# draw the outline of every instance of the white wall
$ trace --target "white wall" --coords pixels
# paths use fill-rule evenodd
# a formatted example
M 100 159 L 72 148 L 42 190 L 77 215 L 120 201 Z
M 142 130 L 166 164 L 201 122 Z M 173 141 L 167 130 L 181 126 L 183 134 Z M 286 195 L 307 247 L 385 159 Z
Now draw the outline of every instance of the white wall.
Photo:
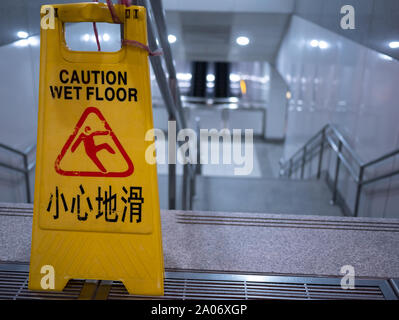
M 38 98 L 38 87 L 39 49 L 37 37 L 33 37 L 36 41 L 30 41 L 36 45 L 30 45 L 28 40 L 19 41 L 0 47 L 0 125 L 0 142 L 8 144 L 21 150 L 36 141 L 36 130 Z
M 271 67 L 270 78 L 270 86 L 268 103 L 267 112 L 266 127 L 265 138 L 269 139 L 282 140 L 285 138 L 285 134 L 287 117 L 287 98 L 286 100 L 287 85 L 284 80 L 279 73 L 275 68 Z
M 28 40 L 22 40 L 0 47 L 0 142 L 22 151 L 32 144 L 36 144 L 37 117 L 38 103 L 39 59 L 40 54 L 38 37 L 33 37 Z M 17 202 L 22 202 L 26 201 L 26 193 L 23 175 L 7 169 L 0 168 L 0 201 Z M 0 161 L 19 167 L 23 166 L 22 158 L 11 153 L 1 150 L 0 153 Z M 31 189 L 33 192 L 33 184 L 34 170 L 30 173 L 31 181 Z M 32 162 L 34 153 L 29 158 Z
M 399 62 L 387 56 L 363 46 L 294 15 L 289 29 L 280 49 L 276 62 L 277 68 L 289 85 L 292 95 L 289 105 L 285 157 L 288 158 L 291 154 L 324 125 L 330 122 L 336 124 L 349 140 L 360 157 L 366 162 L 399 147 L 399 105 L 398 100 Z M 398 184 L 398 177 L 386 180 L 366 189 L 366 193 L 362 194 L 363 199 L 361 208 L 362 216 L 388 217 L 399 217 Z M 340 179 L 340 190 L 346 194 L 348 206 L 353 206 L 354 185 L 344 173 Z M 375 169 L 366 172 L 370 177 L 379 172 L 385 172 L 399 165 L 399 161 L 390 161 Z M 321 46 L 312 47 L 311 40 L 324 41 Z

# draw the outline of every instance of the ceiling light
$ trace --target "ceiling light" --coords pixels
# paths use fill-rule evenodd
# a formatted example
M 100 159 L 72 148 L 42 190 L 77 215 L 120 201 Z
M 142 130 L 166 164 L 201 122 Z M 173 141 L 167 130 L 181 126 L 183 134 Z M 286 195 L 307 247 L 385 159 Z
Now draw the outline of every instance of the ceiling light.
M 104 32 L 102 39 L 105 41 L 109 41 L 110 37 L 109 34 L 105 33 Z
M 235 82 L 239 82 L 241 78 L 240 75 L 232 73 L 231 73 L 229 77 L 230 81 Z
M 177 40 L 176 36 L 172 34 L 169 34 L 168 37 L 168 42 L 171 43 L 175 43 Z
M 14 45 L 18 47 L 25 47 L 29 45 L 34 46 L 40 45 L 39 44 L 39 38 L 33 36 L 28 38 L 19 40 L 14 42 Z
M 82 40 L 86 42 L 89 41 L 90 37 L 89 34 L 86 34 L 82 36 Z
M 399 48 L 399 41 L 393 41 L 389 43 L 389 47 L 393 49 Z
M 28 40 L 29 45 L 34 46 L 40 45 L 39 44 L 39 38 L 37 37 L 30 37 L 26 40 Z
M 18 37 L 23 39 L 28 38 L 29 34 L 27 32 L 23 31 L 19 31 L 17 34 Z
M 177 77 L 178 80 L 187 81 L 191 80 L 192 76 L 192 74 L 190 73 L 177 73 L 176 77 Z
M 28 39 L 21 39 L 23 40 L 19 40 L 15 42 L 14 41 L 14 45 L 18 47 L 24 47 L 29 45 L 29 43 Z
M 313 47 L 318 47 L 319 45 L 319 41 L 314 39 L 310 41 L 310 45 Z
M 206 76 L 206 80 L 210 82 L 213 82 L 215 80 L 215 76 L 213 74 L 209 74 Z
M 324 49 L 328 48 L 329 45 L 328 44 L 326 41 L 321 41 L 323 40 L 319 41 L 319 47 L 320 49 Z
M 387 55 L 383 54 L 379 54 L 380 57 L 385 60 L 392 61 L 393 59 L 393 58 Z
M 248 37 L 242 36 L 238 37 L 236 40 L 237 44 L 242 45 L 240 46 L 245 46 L 249 44 L 249 42 L 250 42 Z

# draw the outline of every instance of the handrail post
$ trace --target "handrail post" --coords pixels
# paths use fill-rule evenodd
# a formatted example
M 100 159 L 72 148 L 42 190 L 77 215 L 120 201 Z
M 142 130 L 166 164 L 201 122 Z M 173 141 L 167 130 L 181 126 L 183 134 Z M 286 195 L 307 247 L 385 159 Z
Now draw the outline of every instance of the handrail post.
M 176 164 L 170 163 L 168 165 L 168 206 L 170 210 L 172 210 L 176 209 Z
M 202 171 L 201 162 L 201 150 L 200 127 L 200 119 L 201 118 L 197 117 L 195 119 L 196 126 L 197 144 L 197 160 L 195 172 L 196 174 L 201 175 Z
M 169 163 L 168 187 L 169 189 L 169 209 L 172 210 L 176 209 L 176 187 L 177 183 L 176 172 L 176 164 L 175 162 L 173 163 Z M 168 83 L 169 85 L 170 92 L 172 96 L 172 98 L 176 106 L 176 79 L 174 79 L 169 75 Z M 172 121 L 176 121 L 176 120 L 172 115 L 169 120 Z M 170 138 L 168 135 L 168 139 Z M 175 141 L 172 142 L 175 143 Z
M 174 155 L 169 154 L 173 151 L 168 149 L 168 207 L 171 211 L 172 210 L 176 209 L 176 158 L 176 150 L 174 150 Z M 175 118 L 171 115 L 169 117 L 169 122 L 175 122 Z M 172 138 L 170 134 L 168 134 L 168 142 Z M 172 141 L 173 145 L 177 141 Z M 169 123 L 168 125 L 168 131 L 169 129 Z M 168 143 L 169 146 L 172 144 Z M 175 135 L 173 137 L 175 140 Z
M 189 200 L 189 210 L 192 210 L 193 208 L 193 198 L 196 193 L 195 184 L 195 174 L 196 176 L 195 170 L 191 170 L 190 181 L 190 186 L 191 192 Z
M 187 180 L 188 180 L 189 173 L 188 169 L 189 169 L 187 162 L 186 164 L 183 164 L 183 177 L 182 196 L 182 210 L 187 210 L 187 198 L 188 190 L 187 190 L 190 186 L 190 185 Z
M 25 181 L 26 193 L 27 203 L 31 203 L 31 197 L 30 186 L 29 171 L 28 158 L 27 154 L 23 154 L 24 172 Z
M 319 157 L 317 173 L 317 179 L 320 179 L 321 175 L 322 164 L 324 148 L 325 132 L 325 128 L 323 128 L 322 132 L 320 148 Z
M 354 217 L 357 217 L 358 215 L 359 206 L 360 202 L 360 198 L 363 184 L 362 184 L 364 172 L 364 166 L 360 166 L 359 174 L 358 179 L 356 191 L 355 205 L 354 210 Z
M 342 142 L 343 141 L 339 140 L 338 145 L 338 150 L 336 166 L 335 171 L 334 185 L 333 190 L 333 194 L 331 202 L 332 205 L 336 203 L 337 195 L 337 189 L 339 173 L 340 165 L 341 161 L 340 156 L 342 148 Z
M 292 172 L 292 163 L 293 161 L 291 157 L 289 161 L 288 177 L 289 178 L 291 178 Z
M 305 178 L 304 177 L 304 173 L 306 158 L 307 147 L 306 144 L 303 148 L 302 162 L 301 173 L 301 179 Z
M 199 117 L 195 117 L 195 126 L 197 139 L 196 143 L 197 147 L 196 154 L 196 162 L 195 166 L 191 165 L 190 169 L 190 189 L 189 206 L 189 210 L 193 210 L 193 199 L 196 194 L 196 178 L 197 174 L 200 175 L 202 170 L 201 167 L 201 155 L 200 151 L 201 149 L 200 128 L 200 119 Z

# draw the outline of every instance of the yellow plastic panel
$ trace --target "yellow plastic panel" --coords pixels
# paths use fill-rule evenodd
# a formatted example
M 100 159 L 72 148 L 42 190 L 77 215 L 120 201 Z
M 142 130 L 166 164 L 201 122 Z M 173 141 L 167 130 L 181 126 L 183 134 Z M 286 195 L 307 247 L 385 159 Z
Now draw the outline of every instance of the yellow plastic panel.
M 64 22 L 113 22 L 106 4 L 90 3 L 53 5 L 56 10 L 55 29 L 41 29 L 39 113 L 37 155 L 32 242 L 29 284 L 29 289 L 42 290 L 42 266 L 53 266 L 55 274 L 54 290 L 60 292 L 71 278 L 122 281 L 131 294 L 163 295 L 163 262 L 160 217 L 156 167 L 145 162 L 145 150 L 154 141 L 145 141 L 145 133 L 153 127 L 148 59 L 148 53 L 140 48 L 124 45 L 118 52 L 84 52 L 70 51 L 64 42 Z M 136 6 L 127 7 L 116 5 L 116 11 L 123 24 L 124 38 L 146 43 L 146 13 L 144 8 Z

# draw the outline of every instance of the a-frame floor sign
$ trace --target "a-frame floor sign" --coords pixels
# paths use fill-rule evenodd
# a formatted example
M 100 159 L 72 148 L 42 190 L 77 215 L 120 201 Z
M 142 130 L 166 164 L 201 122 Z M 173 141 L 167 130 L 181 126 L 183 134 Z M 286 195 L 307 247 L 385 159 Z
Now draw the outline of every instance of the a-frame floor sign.
M 145 151 L 154 141 L 145 140 L 146 132 L 153 128 L 148 57 L 148 52 L 139 47 L 123 45 L 117 52 L 88 52 L 72 51 L 67 48 L 64 37 L 64 22 L 113 22 L 109 9 L 105 4 L 95 3 L 42 6 L 42 21 L 52 10 L 54 14 L 54 24 L 41 29 L 40 79 L 37 158 L 29 283 L 29 289 L 62 291 L 69 279 L 89 279 L 122 281 L 130 294 L 151 295 L 163 295 L 164 272 L 159 202 L 156 165 L 148 163 L 145 158 Z M 144 7 L 115 5 L 115 11 L 122 23 L 124 38 L 147 44 L 146 15 Z

